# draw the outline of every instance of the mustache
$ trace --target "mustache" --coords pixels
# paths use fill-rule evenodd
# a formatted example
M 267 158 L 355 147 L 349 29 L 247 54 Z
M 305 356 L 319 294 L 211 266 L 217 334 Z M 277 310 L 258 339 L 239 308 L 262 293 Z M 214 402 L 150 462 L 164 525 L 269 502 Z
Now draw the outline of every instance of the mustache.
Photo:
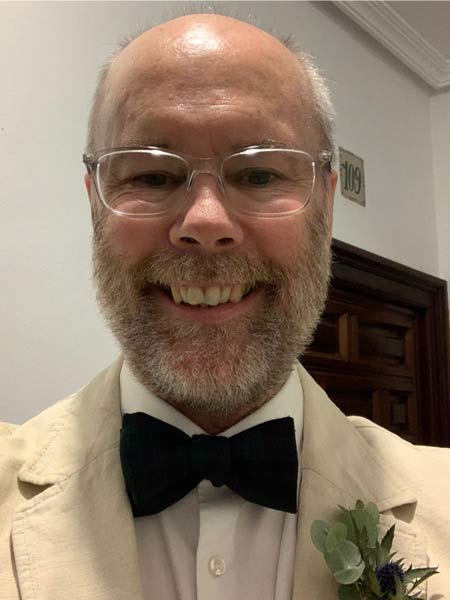
M 197 255 L 186 253 L 181 254 L 175 251 L 166 249 L 145 257 L 131 268 L 130 274 L 138 287 L 144 290 L 150 283 L 168 287 L 173 283 L 194 281 L 200 285 L 207 286 L 213 282 L 225 281 L 248 284 L 252 286 L 261 285 L 267 285 L 280 286 L 286 281 L 286 272 L 271 261 L 250 256 L 225 254 L 217 255 Z

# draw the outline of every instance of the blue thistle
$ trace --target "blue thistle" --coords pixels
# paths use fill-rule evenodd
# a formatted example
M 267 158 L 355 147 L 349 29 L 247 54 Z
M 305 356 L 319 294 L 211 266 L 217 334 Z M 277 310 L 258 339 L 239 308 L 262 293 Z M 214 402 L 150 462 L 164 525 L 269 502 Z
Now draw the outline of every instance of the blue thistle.
M 395 594 L 396 590 L 395 581 L 395 575 L 403 584 L 404 580 L 404 571 L 397 562 L 389 562 L 377 567 L 375 573 L 381 588 L 381 592 L 384 594 L 383 598 L 387 598 L 389 594 Z

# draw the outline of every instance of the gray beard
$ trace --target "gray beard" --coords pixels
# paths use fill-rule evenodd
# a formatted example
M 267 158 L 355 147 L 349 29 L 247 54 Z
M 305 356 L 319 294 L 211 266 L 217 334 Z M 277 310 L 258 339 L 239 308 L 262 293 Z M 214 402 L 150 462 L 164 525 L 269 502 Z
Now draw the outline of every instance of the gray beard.
M 152 255 L 130 267 L 114 254 L 101 222 L 94 223 L 94 278 L 99 306 L 119 344 L 134 375 L 145 387 L 182 412 L 194 413 L 218 422 L 228 422 L 236 415 L 243 416 L 255 410 L 273 396 L 288 378 L 296 359 L 302 355 L 312 339 L 326 301 L 331 269 L 331 253 L 326 211 L 308 213 L 308 238 L 287 267 L 281 267 L 270 260 L 227 254 L 202 256 L 166 250 Z M 263 301 L 255 312 L 219 325 L 205 325 L 175 321 L 164 313 L 151 291 L 151 285 L 192 280 L 255 282 L 264 286 Z

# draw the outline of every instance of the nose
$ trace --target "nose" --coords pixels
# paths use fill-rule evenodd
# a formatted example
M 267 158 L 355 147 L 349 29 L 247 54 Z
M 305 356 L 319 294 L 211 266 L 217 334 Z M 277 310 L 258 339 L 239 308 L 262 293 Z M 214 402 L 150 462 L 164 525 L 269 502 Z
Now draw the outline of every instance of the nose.
M 226 207 L 223 194 L 215 176 L 208 174 L 198 174 L 191 185 L 183 212 L 179 215 L 169 232 L 169 239 L 174 246 L 180 249 L 196 249 L 211 253 L 218 253 L 233 250 L 242 244 L 244 235 L 241 227 L 236 218 L 236 214 Z

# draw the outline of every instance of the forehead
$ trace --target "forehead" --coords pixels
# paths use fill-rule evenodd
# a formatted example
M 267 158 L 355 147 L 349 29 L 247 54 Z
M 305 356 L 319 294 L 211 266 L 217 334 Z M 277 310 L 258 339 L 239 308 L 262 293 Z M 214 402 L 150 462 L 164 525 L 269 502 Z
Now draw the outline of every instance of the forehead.
M 117 145 L 146 144 L 184 146 L 203 139 L 207 143 L 220 146 L 258 143 L 255 138 L 268 138 L 292 145 L 309 142 L 313 136 L 309 105 L 308 84 L 291 53 L 278 43 L 270 45 L 260 40 L 258 44 L 232 42 L 195 30 L 186 38 L 152 40 L 137 45 L 118 59 L 112 66 L 108 80 L 106 101 L 104 107 L 105 146 Z

